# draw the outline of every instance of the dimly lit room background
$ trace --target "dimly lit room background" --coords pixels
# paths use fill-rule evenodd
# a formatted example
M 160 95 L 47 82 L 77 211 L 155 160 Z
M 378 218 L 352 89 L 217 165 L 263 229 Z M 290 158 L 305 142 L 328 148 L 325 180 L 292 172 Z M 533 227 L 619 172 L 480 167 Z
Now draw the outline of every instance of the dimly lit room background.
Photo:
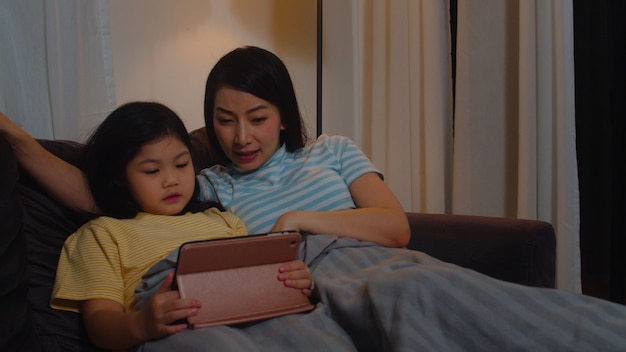
M 27 1 L 11 0 L 0 2 L 0 109 L 36 137 L 83 140 L 114 107 L 131 100 L 156 100 L 173 107 L 191 130 L 203 127 L 203 98 L 206 76 L 218 58 L 236 47 L 249 44 L 266 48 L 282 57 L 291 73 L 309 133 L 343 134 L 354 140 L 381 171 L 407 211 L 464 214 L 539 219 L 551 222 L 557 233 L 557 288 L 579 291 L 623 302 L 625 269 L 624 218 L 624 81 L 624 2 L 617 0 L 306 0 L 167 0 Z

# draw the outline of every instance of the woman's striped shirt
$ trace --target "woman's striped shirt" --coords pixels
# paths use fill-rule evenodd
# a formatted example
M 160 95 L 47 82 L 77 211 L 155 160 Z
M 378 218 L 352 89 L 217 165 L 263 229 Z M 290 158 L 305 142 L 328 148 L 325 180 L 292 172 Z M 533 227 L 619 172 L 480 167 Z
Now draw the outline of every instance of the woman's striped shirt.
M 287 152 L 284 145 L 260 168 L 252 172 L 244 173 L 231 163 L 228 167 L 216 166 L 201 171 L 197 178 L 200 188 L 200 199 L 204 201 L 211 200 L 220 202 L 225 208 L 242 218 L 250 233 L 261 233 L 270 231 L 280 215 L 286 212 L 298 210 L 315 211 L 327 211 L 351 209 L 355 208 L 349 189 L 350 184 L 359 177 L 370 172 L 380 173 L 358 147 L 347 137 L 321 135 L 316 142 L 293 153 Z

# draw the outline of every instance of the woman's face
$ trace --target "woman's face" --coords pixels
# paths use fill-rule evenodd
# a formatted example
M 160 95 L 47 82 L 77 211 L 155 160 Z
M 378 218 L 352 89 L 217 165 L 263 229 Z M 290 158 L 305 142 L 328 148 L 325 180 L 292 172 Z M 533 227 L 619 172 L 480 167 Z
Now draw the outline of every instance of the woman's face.
M 174 137 L 167 136 L 152 143 L 145 144 L 134 158 L 128 164 L 126 168 L 126 176 L 130 192 L 142 211 L 158 215 L 174 215 L 180 213 L 193 196 L 195 185 L 195 172 L 189 150 L 183 142 Z
M 281 147 L 280 132 L 286 128 L 282 123 L 278 108 L 272 104 L 251 94 L 227 87 L 222 87 L 216 91 L 213 115 L 214 130 L 220 145 L 227 157 L 239 168 L 245 172 L 254 171 L 263 165 Z

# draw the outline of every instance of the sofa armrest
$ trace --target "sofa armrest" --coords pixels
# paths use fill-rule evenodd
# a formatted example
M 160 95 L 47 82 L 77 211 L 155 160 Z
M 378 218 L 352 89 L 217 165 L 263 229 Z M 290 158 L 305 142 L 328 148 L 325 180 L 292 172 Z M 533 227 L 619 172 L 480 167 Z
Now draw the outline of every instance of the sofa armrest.
M 556 236 L 552 225 L 544 221 L 465 215 L 407 213 L 411 228 L 411 238 L 408 248 L 421 251 L 441 260 L 459 265 L 498 279 L 530 286 L 555 288 L 555 278 Z

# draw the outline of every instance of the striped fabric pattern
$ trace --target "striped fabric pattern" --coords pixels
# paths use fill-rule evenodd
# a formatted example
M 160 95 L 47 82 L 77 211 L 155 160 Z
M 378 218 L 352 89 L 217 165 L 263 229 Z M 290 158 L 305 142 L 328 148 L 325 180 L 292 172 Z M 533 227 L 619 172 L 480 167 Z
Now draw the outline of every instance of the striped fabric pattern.
M 53 308 L 78 311 L 78 301 L 97 298 L 113 300 L 123 305 L 127 310 L 131 310 L 136 301 L 134 291 L 141 282 L 141 278 L 152 265 L 187 241 L 227 237 L 242 236 L 247 234 L 245 227 L 239 218 L 230 213 L 224 213 L 212 208 L 202 212 L 177 216 L 165 216 L 141 213 L 134 218 L 121 220 L 108 217 L 99 217 L 87 223 L 68 238 L 65 243 L 60 258 L 51 303 Z
M 322 235 L 308 235 L 302 253 L 315 279 L 317 302 L 314 311 L 289 315 L 239 326 L 223 326 L 185 331 L 160 340 L 147 342 L 138 350 L 144 352 L 173 351 L 408 351 L 615 351 L 623 351 L 626 344 L 626 306 L 566 291 L 528 287 L 497 280 L 473 271 L 440 261 L 421 252 L 396 248 L 388 248 L 348 238 L 339 238 Z
M 348 188 L 351 183 L 362 175 L 372 172 L 380 174 L 356 144 L 346 137 L 321 135 L 316 142 L 293 153 L 288 153 L 283 145 L 264 166 L 251 173 L 242 173 L 232 164 L 226 167 L 216 166 L 201 171 L 198 177 L 200 188 L 200 200 L 212 200 L 221 202 L 225 208 L 241 217 L 251 233 L 262 233 L 270 230 L 280 215 L 286 212 L 298 210 L 317 211 L 328 211 L 350 209 L 356 208 Z

